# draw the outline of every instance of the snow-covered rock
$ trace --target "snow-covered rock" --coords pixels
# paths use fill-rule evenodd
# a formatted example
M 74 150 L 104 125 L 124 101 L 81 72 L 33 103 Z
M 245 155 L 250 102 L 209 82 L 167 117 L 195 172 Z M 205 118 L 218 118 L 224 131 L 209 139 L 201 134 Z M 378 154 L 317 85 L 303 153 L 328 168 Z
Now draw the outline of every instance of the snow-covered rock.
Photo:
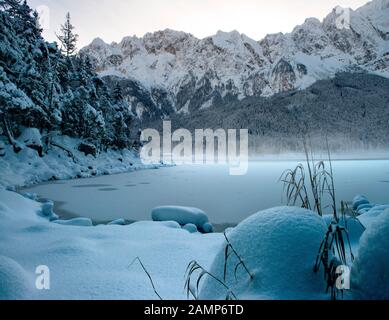
M 389 205 L 376 205 L 366 212 L 358 216 L 359 221 L 367 228 L 370 228 L 371 224 L 384 212 L 389 209 Z
M 46 202 L 42 204 L 42 206 L 41 215 L 46 218 L 50 220 L 50 221 L 58 219 L 58 217 L 54 212 L 54 202 L 52 201 L 46 201 Z M 32 200 L 34 200 L 33 198 Z
M 389 205 L 372 204 L 365 196 L 361 195 L 357 195 L 353 201 L 353 208 L 358 215 L 358 221 L 366 228 L 370 228 L 371 225 L 384 211 L 389 210 Z
M 58 224 L 62 225 L 75 226 L 85 227 L 89 227 L 93 226 L 92 220 L 88 218 L 73 218 L 75 219 L 65 220 L 55 220 L 52 222 Z
M 325 287 L 322 274 L 314 274 L 313 269 L 315 259 L 327 228 L 323 219 L 314 212 L 299 208 L 289 207 L 279 207 L 260 212 L 248 218 L 227 234 L 228 239 L 254 278 L 250 281 L 250 277 L 246 272 L 241 264 L 237 270 L 237 281 L 233 272 L 239 261 L 234 254 L 231 254 L 227 264 L 227 271 L 226 284 L 239 299 L 320 299 L 325 298 Z M 200 294 L 200 299 L 225 299 L 228 291 L 210 277 L 205 277 Z M 210 272 L 219 279 L 224 279 L 225 247 L 223 247 L 217 255 Z
M 125 219 L 121 218 L 119 219 L 117 219 L 107 224 L 110 225 L 126 225 L 126 223 Z
M 36 128 L 25 128 L 18 139 L 21 143 L 28 147 L 37 151 L 40 156 L 44 155 L 43 154 L 43 150 L 42 137 L 38 129 Z
M 181 228 L 191 233 L 195 233 L 198 232 L 197 226 L 195 224 L 189 223 L 185 225 Z
M 351 289 L 356 299 L 376 299 L 389 300 L 389 210 L 387 210 L 379 215 L 363 235 L 360 241 L 360 245 L 358 253 L 351 270 Z
M 353 209 L 356 210 L 357 210 L 360 205 L 370 204 L 368 203 L 370 203 L 366 196 L 362 195 L 358 195 L 356 196 L 355 196 L 352 203 L 353 205 Z
M 197 208 L 186 207 L 178 206 L 162 206 L 153 209 L 151 215 L 153 221 L 174 221 L 178 223 L 183 226 L 188 224 L 192 224 L 196 226 L 200 231 L 207 233 L 211 233 L 213 230 L 212 226 L 209 222 L 207 214 L 203 211 Z

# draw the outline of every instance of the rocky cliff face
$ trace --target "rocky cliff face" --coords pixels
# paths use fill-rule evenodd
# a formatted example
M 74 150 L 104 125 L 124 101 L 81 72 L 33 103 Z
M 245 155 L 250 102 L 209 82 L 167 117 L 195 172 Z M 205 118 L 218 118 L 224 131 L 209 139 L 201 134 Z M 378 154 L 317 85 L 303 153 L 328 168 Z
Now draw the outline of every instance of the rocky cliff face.
M 274 94 L 291 90 L 307 88 L 318 80 L 332 78 L 337 72 L 367 72 L 389 77 L 389 0 L 375 0 L 358 9 L 348 11 L 338 8 L 334 9 L 322 22 L 313 18 L 308 19 L 290 33 L 269 35 L 259 42 L 235 31 L 227 33 L 219 31 L 216 35 L 203 39 L 198 39 L 187 33 L 168 30 L 147 34 L 142 38 L 126 37 L 119 43 L 106 44 L 100 39 L 96 39 L 88 46 L 81 50 L 81 55 L 89 55 L 101 76 L 109 76 L 111 81 L 119 81 L 127 91 L 127 96 L 132 105 L 133 111 L 139 118 L 149 117 L 163 118 L 173 113 L 186 114 L 252 96 L 270 96 Z

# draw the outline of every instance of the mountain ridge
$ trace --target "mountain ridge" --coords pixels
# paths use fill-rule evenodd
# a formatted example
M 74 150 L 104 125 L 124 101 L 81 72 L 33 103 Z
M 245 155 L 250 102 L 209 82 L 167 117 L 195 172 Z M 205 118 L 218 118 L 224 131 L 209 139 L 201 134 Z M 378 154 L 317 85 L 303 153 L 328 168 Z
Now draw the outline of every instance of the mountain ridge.
M 149 117 L 164 118 L 176 113 L 181 114 L 189 114 L 197 110 L 210 108 L 234 100 L 238 101 L 247 97 L 264 96 L 271 96 L 277 93 L 298 89 L 305 89 L 317 81 L 334 77 L 337 72 L 367 72 L 389 77 L 389 17 L 389 0 L 374 0 L 355 10 L 345 11 L 336 8 L 321 21 L 315 18 L 309 18 L 302 24 L 294 28 L 292 32 L 284 34 L 280 33 L 268 35 L 260 41 L 256 41 L 237 31 L 227 32 L 220 31 L 215 35 L 200 40 L 189 33 L 168 29 L 146 34 L 142 37 L 126 37 L 119 43 L 106 44 L 102 39 L 96 39 L 88 46 L 81 50 L 80 54 L 90 57 L 97 72 L 102 76 L 120 83 L 124 89 L 133 86 L 139 86 L 151 96 L 151 103 L 145 104 L 139 99 L 128 93 L 127 98 L 131 105 L 133 113 L 140 119 Z M 162 106 L 158 99 L 161 95 L 165 98 Z

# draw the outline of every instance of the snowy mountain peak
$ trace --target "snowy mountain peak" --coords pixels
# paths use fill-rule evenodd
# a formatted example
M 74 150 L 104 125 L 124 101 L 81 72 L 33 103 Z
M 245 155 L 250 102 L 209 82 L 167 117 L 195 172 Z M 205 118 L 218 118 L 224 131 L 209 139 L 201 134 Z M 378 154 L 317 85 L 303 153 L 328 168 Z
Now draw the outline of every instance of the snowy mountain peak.
M 258 42 L 235 30 L 230 32 L 218 31 L 215 36 L 199 39 L 188 33 L 168 29 L 147 34 L 143 37 L 126 37 L 118 44 L 109 45 L 97 38 L 88 46 L 81 50 L 81 54 L 90 56 L 101 76 L 114 76 L 135 81 L 151 93 L 157 88 L 171 103 L 171 109 L 180 112 L 189 113 L 195 110 L 209 107 L 229 99 L 240 99 L 250 96 L 266 96 L 288 90 L 305 88 L 318 80 L 332 77 L 339 71 L 365 71 L 389 77 L 389 0 L 375 0 L 356 10 L 336 8 L 321 22 L 315 18 L 307 18 L 303 24 L 295 27 L 291 33 L 285 34 L 280 33 L 268 35 Z M 147 113 L 147 106 L 141 105 L 142 110 Z

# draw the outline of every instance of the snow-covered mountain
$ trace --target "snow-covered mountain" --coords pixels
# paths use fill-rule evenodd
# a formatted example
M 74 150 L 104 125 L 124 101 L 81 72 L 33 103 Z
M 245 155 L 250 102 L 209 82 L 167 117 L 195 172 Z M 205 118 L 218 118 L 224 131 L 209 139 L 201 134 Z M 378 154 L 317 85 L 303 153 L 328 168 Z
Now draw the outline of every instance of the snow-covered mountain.
M 88 55 L 92 60 L 99 74 L 123 82 L 123 88 L 129 88 L 127 95 L 135 113 L 141 118 L 151 113 L 157 117 L 163 117 L 175 112 L 187 114 L 200 109 L 205 109 L 232 99 L 241 99 L 252 96 L 268 96 L 284 91 L 306 88 L 318 80 L 333 77 L 338 71 L 359 72 L 364 71 L 389 77 L 389 0 L 375 0 L 356 10 L 336 8 L 321 22 L 317 19 L 311 17 L 288 34 L 281 33 L 269 35 L 259 42 L 235 31 L 228 33 L 219 31 L 216 35 L 203 39 L 199 39 L 188 33 L 167 30 L 146 34 L 143 38 L 133 37 L 126 37 L 119 43 L 106 44 L 102 39 L 96 39 L 89 45 L 81 50 L 81 55 Z

